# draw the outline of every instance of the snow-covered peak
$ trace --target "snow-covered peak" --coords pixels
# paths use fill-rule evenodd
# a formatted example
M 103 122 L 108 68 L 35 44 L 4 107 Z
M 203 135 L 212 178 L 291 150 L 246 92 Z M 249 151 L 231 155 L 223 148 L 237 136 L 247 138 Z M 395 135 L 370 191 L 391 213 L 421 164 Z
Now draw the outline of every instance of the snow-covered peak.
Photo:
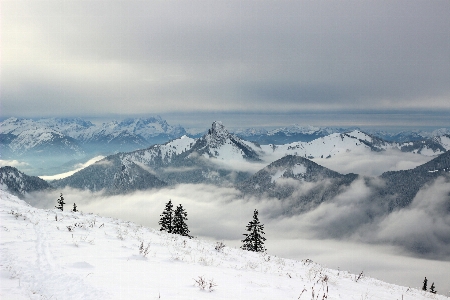
M 225 143 L 227 139 L 229 139 L 230 135 L 228 131 L 223 124 L 219 121 L 215 121 L 212 125 L 211 129 L 209 129 L 207 134 L 206 134 L 205 138 L 210 147 L 217 147 Z
M 228 131 L 222 123 L 223 122 L 218 121 L 214 121 L 216 122 L 213 122 L 212 127 L 209 133 L 210 134 L 219 137 L 225 137 L 229 135 L 229 133 Z
M 359 140 L 366 141 L 371 143 L 373 140 L 371 136 L 359 130 L 354 130 L 352 131 L 347 133 L 347 135 L 348 135 L 355 138 Z

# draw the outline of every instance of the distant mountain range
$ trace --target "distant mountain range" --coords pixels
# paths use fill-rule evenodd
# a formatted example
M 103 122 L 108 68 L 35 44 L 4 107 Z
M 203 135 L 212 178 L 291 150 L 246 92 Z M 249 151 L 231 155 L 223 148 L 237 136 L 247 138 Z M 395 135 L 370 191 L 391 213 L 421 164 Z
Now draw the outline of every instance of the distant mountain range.
M 286 144 L 294 142 L 309 142 L 318 138 L 327 136 L 334 133 L 345 133 L 357 130 L 361 131 L 358 127 L 344 128 L 321 127 L 311 126 L 300 126 L 296 124 L 288 127 L 284 127 L 272 130 L 268 130 L 260 128 L 247 128 L 235 130 L 234 134 L 246 140 L 253 141 L 262 144 Z M 420 130 L 414 131 L 391 132 L 374 130 L 366 132 L 372 136 L 377 137 L 386 141 L 399 143 L 426 140 L 445 135 L 450 135 L 450 129 L 442 128 L 429 132 Z
M 379 177 L 386 184 L 374 186 L 374 197 L 379 205 L 389 211 L 408 206 L 421 188 L 432 183 L 437 177 L 443 177 L 450 181 L 450 156 L 449 137 L 442 136 L 433 144 L 411 142 L 407 143 L 389 142 L 357 130 L 347 133 L 336 133 L 308 142 L 299 142 L 283 145 L 261 145 L 243 140 L 230 132 L 219 122 L 214 122 L 206 134 L 200 138 L 194 139 L 185 135 L 164 144 L 154 145 L 145 149 L 111 155 L 85 168 L 66 178 L 54 181 L 49 184 L 35 177 L 29 177 L 10 167 L 1 168 L 0 177 L 2 186 L 20 195 L 34 190 L 69 187 L 94 191 L 102 191 L 108 194 L 122 194 L 140 190 L 159 188 L 184 183 L 204 183 L 222 186 L 235 186 L 242 194 L 277 198 L 281 200 L 290 198 L 291 204 L 284 213 L 293 214 L 308 210 L 339 195 L 358 178 L 365 180 L 369 184 L 372 179 L 353 174 L 342 174 L 328 169 L 310 160 L 313 157 L 332 157 L 341 153 L 349 153 L 361 151 L 374 151 L 378 152 L 393 148 L 428 155 L 434 154 L 436 157 L 427 163 L 410 170 L 386 172 Z M 256 174 L 240 166 L 245 165 L 264 166 Z
M 39 120 L 10 118 L 0 123 L 0 143 L 2 151 L 2 157 L 14 157 L 56 154 L 63 153 L 68 156 L 78 157 L 88 153 L 95 153 L 104 152 L 111 153 L 123 151 L 130 151 L 147 147 L 153 144 L 163 143 L 186 134 L 185 130 L 180 126 L 172 126 L 160 117 L 152 117 L 144 119 L 127 119 L 120 122 L 112 121 L 98 126 L 78 118 L 66 119 L 59 118 L 37 119 Z

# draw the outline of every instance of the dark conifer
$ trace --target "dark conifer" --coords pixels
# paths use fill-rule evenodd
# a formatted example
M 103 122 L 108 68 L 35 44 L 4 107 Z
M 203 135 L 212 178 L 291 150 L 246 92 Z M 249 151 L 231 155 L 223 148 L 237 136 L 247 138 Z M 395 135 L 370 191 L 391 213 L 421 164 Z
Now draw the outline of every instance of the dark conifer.
M 428 281 L 426 277 L 425 278 L 423 282 L 423 285 L 422 290 L 425 291 L 427 290 L 427 283 Z
M 63 205 L 65 204 L 62 192 L 60 195 L 60 197 L 61 198 L 57 199 L 58 206 L 55 206 L 55 208 L 60 209 L 62 212 L 63 210 Z
M 436 294 L 437 291 L 435 289 L 434 282 L 433 282 L 430 288 L 430 292 L 434 294 Z
M 181 204 L 176 208 L 176 209 L 174 213 L 173 224 L 173 229 L 172 233 L 177 234 L 191 238 L 188 227 L 185 221 L 188 220 L 187 217 L 187 213 L 184 209 Z
M 265 252 L 266 250 L 264 246 L 264 241 L 267 239 L 263 236 L 264 232 L 264 224 L 260 224 L 258 217 L 258 211 L 255 209 L 254 211 L 253 220 L 249 222 L 246 230 L 250 233 L 244 234 L 245 238 L 246 239 L 242 240 L 243 244 L 240 249 L 257 252 Z
M 78 212 L 76 204 L 74 202 L 72 212 Z
M 166 205 L 165 209 L 161 215 L 160 214 L 161 218 L 158 224 L 161 225 L 160 231 L 165 231 L 169 233 L 173 233 L 173 215 L 174 211 L 173 210 L 173 206 L 171 200 L 169 200 L 169 201 Z

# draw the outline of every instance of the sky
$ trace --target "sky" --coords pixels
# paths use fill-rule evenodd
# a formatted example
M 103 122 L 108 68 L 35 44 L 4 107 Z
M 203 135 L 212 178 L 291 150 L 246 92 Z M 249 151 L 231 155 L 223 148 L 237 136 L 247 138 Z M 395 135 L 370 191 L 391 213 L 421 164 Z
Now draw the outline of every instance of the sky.
M 68 1 L 4 0 L 1 5 L 1 92 L 0 117 L 63 117 L 120 118 L 138 116 L 160 115 L 172 123 L 188 126 L 208 126 L 216 119 L 247 126 L 282 126 L 296 123 L 301 125 L 449 127 L 450 112 L 450 2 L 446 1 L 219 1 Z

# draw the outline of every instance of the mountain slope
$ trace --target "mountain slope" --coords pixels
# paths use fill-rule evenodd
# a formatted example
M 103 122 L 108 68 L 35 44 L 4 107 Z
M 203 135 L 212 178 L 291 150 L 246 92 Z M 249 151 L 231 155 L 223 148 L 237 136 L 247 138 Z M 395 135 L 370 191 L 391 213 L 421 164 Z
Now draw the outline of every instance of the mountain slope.
M 54 188 L 46 182 L 46 181 L 34 176 L 29 176 L 25 174 L 17 169 L 9 166 L 5 166 L 0 168 L 0 186 L 2 190 L 6 190 L 12 194 L 17 196 L 20 198 L 24 198 L 26 194 L 31 192 L 45 190 L 50 190 Z
M 343 188 L 351 184 L 359 175 L 353 174 L 343 175 L 321 166 L 303 157 L 288 155 L 272 163 L 245 181 L 237 185 L 237 188 L 246 194 L 263 195 L 280 199 L 291 197 L 293 198 L 294 207 L 285 213 L 289 214 L 295 214 L 312 208 L 323 202 L 331 199 L 337 195 Z M 306 186 L 302 183 L 313 183 L 313 185 Z
M 265 253 L 261 254 L 226 247 L 218 252 L 211 242 L 168 234 L 132 223 L 91 214 L 36 209 L 6 192 L 0 191 L 0 216 L 2 227 L 2 235 L 0 251 L 0 272 L 1 277 L 0 294 L 2 299 L 124 299 L 307 299 L 313 294 L 320 299 L 340 300 L 373 298 L 378 299 L 400 299 L 404 296 L 409 300 L 432 299 L 448 299 L 444 296 L 387 283 L 365 276 L 358 277 L 345 271 L 328 269 L 307 259 L 300 261 L 285 259 Z M 202 278 L 206 281 L 203 290 L 196 282 Z
M 105 158 L 96 163 L 91 165 L 72 175 L 63 179 L 52 181 L 53 186 L 62 188 L 67 186 L 75 188 L 89 190 L 94 192 L 103 190 L 107 194 L 123 194 L 139 190 L 143 190 L 163 187 L 168 185 L 144 168 L 133 162 L 121 159 L 119 155 L 113 155 Z
M 46 125 L 39 124 L 33 120 L 10 118 L 0 123 L 0 140 L 2 152 L 2 157 L 40 156 L 66 156 L 71 158 L 83 156 L 84 152 L 78 141 L 71 137 L 66 135 L 61 132 Z
M 450 151 L 448 151 L 443 154 L 422 165 L 410 170 L 384 172 L 381 177 L 386 183 L 386 185 L 378 189 L 379 193 L 389 204 L 389 209 L 391 210 L 405 207 L 410 204 L 420 189 L 426 185 L 431 183 L 440 176 L 445 177 L 450 185 Z

